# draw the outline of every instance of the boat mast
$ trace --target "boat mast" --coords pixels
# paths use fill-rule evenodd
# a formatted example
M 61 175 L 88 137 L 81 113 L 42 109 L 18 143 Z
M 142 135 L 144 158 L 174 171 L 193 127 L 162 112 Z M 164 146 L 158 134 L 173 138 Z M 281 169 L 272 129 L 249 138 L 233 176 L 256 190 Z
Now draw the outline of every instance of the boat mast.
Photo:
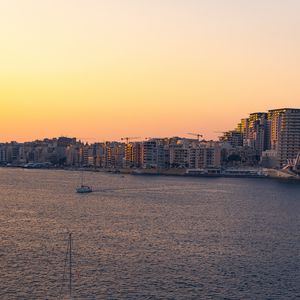
M 72 233 L 69 233 L 69 292 L 71 298 L 72 290 Z
M 60 296 L 64 295 L 63 294 L 63 290 L 65 285 L 65 281 L 68 279 L 66 277 L 68 272 L 67 270 L 68 262 L 69 264 L 69 295 L 68 299 L 72 299 L 72 234 L 70 231 L 68 234 L 67 247 L 65 259 L 63 276 L 62 283 L 60 291 Z

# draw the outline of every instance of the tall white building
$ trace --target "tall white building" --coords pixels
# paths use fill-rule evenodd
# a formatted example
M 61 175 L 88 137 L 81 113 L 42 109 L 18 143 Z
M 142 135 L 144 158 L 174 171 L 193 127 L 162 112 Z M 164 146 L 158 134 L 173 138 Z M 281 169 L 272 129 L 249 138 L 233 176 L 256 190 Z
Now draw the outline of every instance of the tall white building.
M 280 167 L 284 166 L 288 160 L 295 159 L 297 155 L 300 150 L 300 109 L 285 108 L 279 109 L 269 110 L 268 114 L 268 118 L 270 121 L 270 139 L 271 149 L 276 151 L 278 163 Z

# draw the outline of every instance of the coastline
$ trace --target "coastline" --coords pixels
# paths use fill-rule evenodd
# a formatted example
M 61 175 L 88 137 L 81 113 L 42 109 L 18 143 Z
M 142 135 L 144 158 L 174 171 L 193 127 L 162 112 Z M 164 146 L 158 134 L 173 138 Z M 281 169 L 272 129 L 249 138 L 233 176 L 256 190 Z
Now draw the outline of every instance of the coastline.
M 27 168 L 23 166 L 0 166 L 0 168 L 7 169 L 16 169 L 39 170 L 58 170 L 73 171 L 96 172 L 101 172 L 110 174 L 114 174 L 140 176 L 166 176 L 187 177 L 210 178 L 244 178 L 267 179 L 281 179 L 291 181 L 300 181 L 300 176 L 284 172 L 282 170 L 270 169 L 263 169 L 263 173 L 243 174 L 225 174 L 227 173 L 209 174 L 205 173 L 199 174 L 191 174 L 187 173 L 187 169 L 140 169 L 122 168 L 118 169 L 110 168 L 98 168 L 76 167 L 56 167 L 52 166 L 46 167 L 33 167 Z

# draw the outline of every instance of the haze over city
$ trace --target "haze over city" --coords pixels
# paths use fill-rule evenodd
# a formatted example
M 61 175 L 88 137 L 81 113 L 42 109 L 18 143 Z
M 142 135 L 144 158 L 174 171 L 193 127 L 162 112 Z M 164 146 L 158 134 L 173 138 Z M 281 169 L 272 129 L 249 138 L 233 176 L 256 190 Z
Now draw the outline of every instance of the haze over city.
M 81 137 L 85 139 L 113 140 L 125 136 L 166 136 L 183 135 L 187 132 L 201 132 L 208 140 L 219 136 L 216 132 L 231 129 L 240 118 L 247 116 L 249 112 L 262 111 L 282 107 L 299 107 L 300 101 L 299 73 L 300 59 L 300 24 L 299 20 L 300 2 L 296 0 L 242 1 L 236 0 L 202 1 L 156 0 L 146 1 L 136 0 L 86 1 L 80 0 L 64 1 L 13 0 L 0 2 L 0 34 L 1 38 L 0 61 L 0 93 L 1 109 L 0 113 L 1 141 L 17 140 L 22 141 L 39 138 L 64 135 Z

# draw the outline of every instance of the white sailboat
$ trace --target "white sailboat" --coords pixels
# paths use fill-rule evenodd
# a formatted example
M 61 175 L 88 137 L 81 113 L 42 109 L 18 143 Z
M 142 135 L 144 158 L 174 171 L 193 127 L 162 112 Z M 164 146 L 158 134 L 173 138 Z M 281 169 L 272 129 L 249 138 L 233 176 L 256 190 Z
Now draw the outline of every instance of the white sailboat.
M 76 190 L 77 193 L 89 193 L 93 192 L 93 190 L 90 186 L 86 185 L 84 185 L 83 180 L 83 171 L 81 171 L 81 183 L 80 188 L 79 186 Z

